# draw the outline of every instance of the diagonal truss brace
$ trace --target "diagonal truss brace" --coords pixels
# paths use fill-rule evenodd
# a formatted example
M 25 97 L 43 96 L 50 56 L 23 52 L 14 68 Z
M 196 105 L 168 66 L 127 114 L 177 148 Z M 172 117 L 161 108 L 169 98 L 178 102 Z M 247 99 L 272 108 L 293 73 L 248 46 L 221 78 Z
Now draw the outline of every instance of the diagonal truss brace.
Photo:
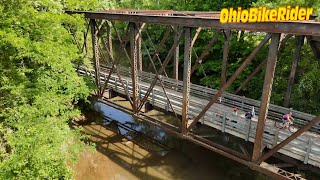
M 236 71 L 230 78 L 220 89 L 205 107 L 194 120 L 188 127 L 187 129 L 189 132 L 202 117 L 206 112 L 218 99 L 222 94 L 232 83 L 238 76 L 246 67 L 253 59 L 255 56 L 262 48 L 271 37 L 271 34 L 267 34 L 266 36 L 260 43 L 251 53 L 244 61 Z

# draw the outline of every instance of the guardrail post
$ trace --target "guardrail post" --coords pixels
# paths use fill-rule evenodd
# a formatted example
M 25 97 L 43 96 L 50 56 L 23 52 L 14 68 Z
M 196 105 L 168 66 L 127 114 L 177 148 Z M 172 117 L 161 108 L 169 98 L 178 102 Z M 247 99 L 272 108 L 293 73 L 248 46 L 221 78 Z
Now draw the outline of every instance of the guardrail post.
M 129 84 L 128 80 L 125 80 L 126 84 L 127 93 L 129 94 L 130 90 L 129 92 Z M 125 88 L 124 91 L 125 93 Z
M 154 107 L 155 103 L 155 98 L 154 89 L 152 89 L 152 104 Z
M 205 113 L 202 118 L 201 120 L 201 124 L 204 124 L 205 120 L 206 113 Z
M 248 141 L 250 136 L 249 137 L 251 128 L 251 121 L 253 120 L 249 119 L 248 118 L 247 125 L 247 129 L 246 136 L 245 140 Z
M 307 149 L 306 154 L 304 160 L 304 164 L 307 164 L 309 159 L 309 155 L 311 150 L 311 147 L 313 143 L 312 138 L 309 138 Z
M 222 123 L 222 127 L 221 131 L 224 132 L 225 132 L 226 116 L 227 114 L 225 111 L 223 114 Z
M 187 131 L 187 122 L 189 118 L 188 115 L 189 104 L 190 88 L 190 82 L 191 62 L 191 28 L 189 27 L 184 27 L 185 29 L 185 35 L 184 54 L 184 64 L 183 83 L 183 90 L 182 109 L 182 132 L 184 135 Z
M 241 99 L 241 105 L 240 109 L 244 111 L 245 111 L 244 106 L 244 100 L 245 96 L 242 96 Z
M 117 79 L 115 76 L 115 91 L 118 92 Z
M 274 147 L 278 144 L 279 134 L 280 131 L 279 128 L 276 127 L 274 136 L 273 143 L 272 147 Z
M 141 90 L 142 86 L 140 84 L 139 87 L 139 99 L 142 99 L 142 88 Z

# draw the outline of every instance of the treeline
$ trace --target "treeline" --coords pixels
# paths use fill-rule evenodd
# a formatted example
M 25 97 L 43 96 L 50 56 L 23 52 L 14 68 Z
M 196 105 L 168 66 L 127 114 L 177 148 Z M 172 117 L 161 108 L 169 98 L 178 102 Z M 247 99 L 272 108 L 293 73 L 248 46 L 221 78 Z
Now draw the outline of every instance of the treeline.
M 72 33 L 79 33 L 85 29 L 85 20 L 80 16 L 71 16 L 64 13 L 64 9 L 72 9 L 89 10 L 101 8 L 109 8 L 104 6 L 109 1 L 85 0 L 81 1 L 75 0 L 60 1 L 56 0 L 0 0 L 0 12 L 1 16 L 0 27 L 0 153 L 0 179 L 69 179 L 73 178 L 73 173 L 67 165 L 75 160 L 83 146 L 80 142 L 81 135 L 78 130 L 72 131 L 69 126 L 69 121 L 81 113 L 74 105 L 81 99 L 86 99 L 90 91 L 83 79 L 76 74 L 73 63 L 83 58 L 74 41 Z

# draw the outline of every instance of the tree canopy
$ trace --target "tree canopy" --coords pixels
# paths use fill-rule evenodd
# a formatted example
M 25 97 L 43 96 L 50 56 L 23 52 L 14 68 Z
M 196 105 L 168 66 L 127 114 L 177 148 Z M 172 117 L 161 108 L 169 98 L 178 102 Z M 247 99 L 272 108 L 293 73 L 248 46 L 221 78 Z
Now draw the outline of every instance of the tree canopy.
M 72 131 L 68 125 L 69 120 L 80 114 L 74 105 L 81 99 L 85 99 L 89 94 L 89 90 L 82 78 L 76 75 L 74 62 L 82 57 L 75 43 L 71 32 L 83 31 L 85 24 L 84 18 L 80 16 L 71 16 L 64 13 L 64 9 L 91 10 L 105 8 L 111 4 L 106 1 L 88 0 L 79 1 L 75 0 L 60 1 L 54 0 L 0 0 L 0 12 L 2 16 L 0 24 L 0 130 L 0 179 L 10 179 L 14 178 L 21 179 L 39 179 L 48 178 L 53 179 L 64 178 L 71 179 L 72 173 L 66 164 L 72 161 L 77 155 L 82 143 L 77 143 L 81 137 L 77 131 Z

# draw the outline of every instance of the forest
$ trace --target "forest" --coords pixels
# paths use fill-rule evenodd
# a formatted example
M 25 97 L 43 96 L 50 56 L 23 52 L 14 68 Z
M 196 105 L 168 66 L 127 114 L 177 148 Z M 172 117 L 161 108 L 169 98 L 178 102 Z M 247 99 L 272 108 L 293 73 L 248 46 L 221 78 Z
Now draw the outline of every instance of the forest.
M 248 8 L 255 6 L 279 7 L 288 5 L 314 8 L 314 14 L 320 14 L 320 4 L 318 0 L 256 0 L 252 1 L 242 0 L 132 0 L 0 0 L 0 10 L 2 17 L 0 23 L 0 164 L 0 179 L 73 179 L 74 173 L 68 165 L 77 160 L 79 154 L 85 146 L 82 142 L 83 137 L 78 129 L 70 129 L 69 123 L 82 112 L 77 103 L 86 100 L 92 90 L 87 81 L 76 74 L 75 67 L 80 63 L 85 63 L 85 54 L 77 46 L 77 42 L 83 41 L 82 35 L 86 28 L 86 21 L 82 15 L 67 15 L 64 10 L 80 10 L 89 11 L 124 8 L 137 9 L 159 9 L 191 11 L 219 11 L 223 8 L 238 7 Z M 320 111 L 320 92 L 319 65 L 320 59 L 316 57 L 307 37 L 305 37 L 301 49 L 301 55 L 294 81 L 292 94 L 288 106 L 294 109 L 313 114 L 318 115 Z M 271 99 L 271 103 L 283 106 L 295 47 L 299 37 L 291 36 L 280 50 Z M 231 31 L 231 47 L 228 61 L 227 76 L 230 77 L 237 68 L 264 36 L 241 31 Z M 196 72 L 194 79 L 201 84 L 213 88 L 219 88 L 222 63 L 223 38 L 210 50 L 208 55 Z M 262 69 L 238 94 L 255 99 L 260 99 L 263 84 L 264 74 Z M 267 54 L 269 48 L 264 48 L 243 73 L 237 79 L 227 91 L 234 92 L 255 68 L 263 61 Z M 206 29 L 196 42 L 195 51 L 202 52 L 214 31 Z M 154 29 L 156 35 L 151 37 L 154 41 L 164 33 L 164 29 Z M 180 61 L 184 61 L 181 56 Z

